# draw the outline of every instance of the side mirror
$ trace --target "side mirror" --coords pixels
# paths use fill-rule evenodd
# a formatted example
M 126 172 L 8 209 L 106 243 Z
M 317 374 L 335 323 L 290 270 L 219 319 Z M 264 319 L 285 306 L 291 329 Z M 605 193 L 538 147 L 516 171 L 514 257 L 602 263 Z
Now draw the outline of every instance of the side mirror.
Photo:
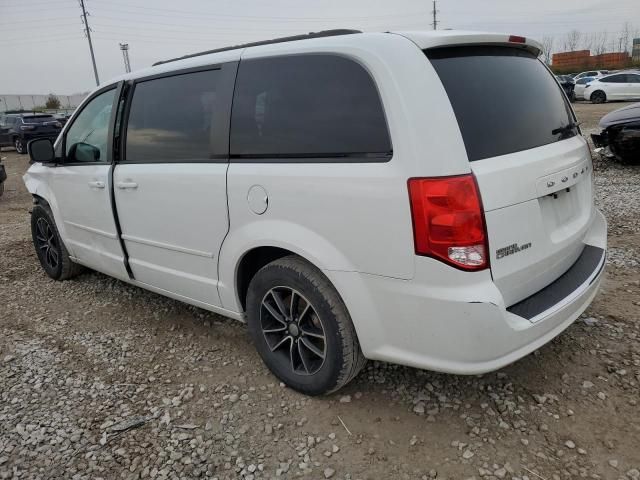
M 69 150 L 67 157 L 71 162 L 75 162 L 88 163 L 100 161 L 100 150 L 93 145 L 86 143 L 80 142 L 72 145 Z
M 53 144 L 49 138 L 33 139 L 26 146 L 32 162 L 45 163 L 50 163 L 55 161 L 55 154 Z

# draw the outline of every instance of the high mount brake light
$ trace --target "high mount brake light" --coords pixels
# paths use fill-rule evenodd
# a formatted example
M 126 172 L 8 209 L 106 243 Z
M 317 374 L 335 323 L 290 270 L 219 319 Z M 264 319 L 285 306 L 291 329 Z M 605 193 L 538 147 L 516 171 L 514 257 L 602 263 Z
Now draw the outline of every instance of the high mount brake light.
M 408 185 L 413 224 L 415 253 L 418 255 L 434 257 L 458 268 L 466 270 L 481 270 L 488 267 L 488 249 L 486 229 L 480 194 L 475 178 L 472 174 L 458 176 L 425 178 L 413 178 L 408 180 Z
M 526 38 L 521 36 L 511 35 L 510 34 L 508 42 L 509 41 L 511 43 L 522 43 L 522 44 L 526 43 Z

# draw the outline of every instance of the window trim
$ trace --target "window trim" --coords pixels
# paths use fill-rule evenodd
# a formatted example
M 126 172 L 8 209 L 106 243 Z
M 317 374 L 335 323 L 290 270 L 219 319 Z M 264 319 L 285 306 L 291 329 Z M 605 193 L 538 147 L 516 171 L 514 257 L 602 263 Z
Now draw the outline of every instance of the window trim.
M 65 166 L 100 165 L 113 165 L 113 135 L 117 106 L 121 95 L 124 82 L 122 81 L 115 84 L 108 85 L 98 90 L 85 100 L 74 116 L 73 121 L 66 124 L 62 139 L 62 146 L 60 161 L 56 162 L 58 165 Z M 97 97 L 114 89 L 115 93 L 107 131 L 107 160 L 104 162 L 67 162 L 66 149 L 67 135 L 70 130 L 86 107 Z
M 230 131 L 231 108 L 239 61 L 225 62 L 174 70 L 132 79 L 128 83 L 129 87 L 126 98 L 120 126 L 121 130 L 120 134 L 119 155 L 116 164 L 208 164 L 229 163 L 229 144 L 228 140 Z M 222 108 L 219 114 L 225 119 L 227 144 L 224 153 L 215 153 L 210 150 L 209 157 L 205 159 L 141 160 L 127 160 L 126 153 L 126 146 L 131 108 L 137 85 L 144 82 L 190 74 L 218 70 L 222 73 L 221 90 L 227 97 L 228 104 L 226 110 Z M 233 75 L 231 88 L 224 84 L 224 80 L 231 80 L 224 77 L 225 72 L 228 75 Z
M 305 57 L 321 55 L 326 56 L 339 57 L 357 64 L 364 70 L 374 86 L 382 111 L 388 137 L 391 148 L 389 152 L 375 152 L 361 153 L 355 152 L 345 153 L 341 152 L 314 154 L 305 153 L 269 154 L 231 154 L 231 141 L 229 141 L 229 163 L 268 163 L 281 164 L 285 163 L 296 164 L 321 163 L 340 163 L 344 164 L 359 163 L 387 163 L 391 161 L 394 155 L 393 140 L 386 110 L 378 83 L 371 70 L 356 57 L 339 52 L 312 51 L 308 52 L 262 56 L 241 60 L 240 63 L 255 60 L 294 57 Z M 229 116 L 229 138 L 231 138 L 232 116 Z M 239 66 L 236 75 L 236 85 L 240 68 Z M 235 103 L 235 87 L 232 99 Z M 345 157 L 354 160 L 344 161 Z

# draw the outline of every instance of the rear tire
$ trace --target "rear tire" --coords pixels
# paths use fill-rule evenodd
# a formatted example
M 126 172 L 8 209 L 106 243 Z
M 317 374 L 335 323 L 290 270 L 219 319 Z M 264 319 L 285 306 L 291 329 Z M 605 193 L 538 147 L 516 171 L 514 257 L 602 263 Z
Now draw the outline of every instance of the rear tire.
M 33 241 L 35 250 L 41 265 L 49 277 L 55 280 L 65 280 L 75 277 L 83 271 L 83 267 L 73 262 L 70 258 L 67 250 L 60 236 L 54 220 L 53 215 L 49 207 L 41 204 L 36 204 L 33 209 L 31 217 L 31 228 Z
M 606 94 L 602 91 L 601 90 L 597 90 L 592 93 L 590 97 L 590 101 L 595 104 L 601 104 L 606 102 L 607 100 Z
M 307 395 L 319 395 L 333 392 L 344 386 L 356 376 L 366 363 L 347 309 L 338 293 L 321 271 L 301 258 L 292 255 L 271 262 L 258 271 L 250 282 L 247 295 L 247 311 L 249 331 L 258 352 L 272 373 L 291 388 Z
M 14 146 L 18 154 L 26 154 L 27 152 L 26 144 L 25 143 L 21 138 L 17 137 L 14 140 Z

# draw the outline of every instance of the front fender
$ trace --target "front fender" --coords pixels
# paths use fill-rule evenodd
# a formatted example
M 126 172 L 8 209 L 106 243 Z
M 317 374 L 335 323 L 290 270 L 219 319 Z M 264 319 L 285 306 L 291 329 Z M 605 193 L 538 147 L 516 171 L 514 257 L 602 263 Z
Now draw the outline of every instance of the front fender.
M 51 169 L 56 167 L 47 167 L 38 163 L 34 163 L 22 177 L 26 188 L 33 195 L 42 198 L 49 206 L 53 214 L 57 229 L 67 249 L 72 256 L 75 255 L 70 245 L 66 240 L 68 238 L 64 223 L 60 213 L 58 204 L 52 190 L 51 190 L 49 181 L 51 174 Z
M 238 267 L 243 257 L 254 248 L 263 247 L 276 247 L 288 250 L 304 258 L 318 268 L 325 271 L 355 271 L 354 265 L 326 238 L 314 231 L 297 224 L 282 220 L 273 220 L 264 218 L 244 225 L 236 229 L 232 229 L 224 241 L 219 255 L 219 292 L 223 307 L 230 310 L 241 312 L 242 307 L 236 291 Z

